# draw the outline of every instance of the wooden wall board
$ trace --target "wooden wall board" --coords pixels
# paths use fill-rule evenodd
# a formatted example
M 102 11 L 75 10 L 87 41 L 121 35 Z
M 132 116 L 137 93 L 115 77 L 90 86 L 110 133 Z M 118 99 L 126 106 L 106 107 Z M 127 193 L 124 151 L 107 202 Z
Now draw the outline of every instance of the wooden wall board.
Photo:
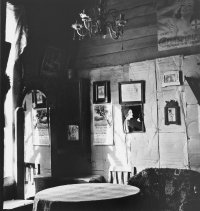
M 188 137 L 195 136 L 193 135 L 198 135 L 199 134 L 199 130 L 198 123 L 197 121 L 193 121 L 187 124 L 187 131 Z
M 198 153 L 190 153 L 189 156 L 189 163 L 191 167 L 189 167 L 193 170 L 200 172 L 200 164 L 199 166 L 200 160 L 200 154 Z
M 198 133 L 198 135 L 190 137 L 189 141 L 188 142 L 188 154 L 189 162 L 191 169 L 195 170 L 200 171 L 200 136 Z
M 153 4 L 153 0 L 142 0 L 144 1 L 138 0 L 123 0 L 123 8 L 122 5 L 122 1 L 120 0 L 108 0 L 107 3 L 107 7 L 110 8 L 117 8 L 115 9 L 128 8 L 134 6 L 134 7 L 138 7 L 148 4 Z
M 192 122 L 197 122 L 198 124 L 198 114 L 197 116 L 198 112 L 198 104 L 187 104 L 187 110 L 186 119 L 186 123 L 189 124 Z
M 187 109 L 186 118 L 185 122 L 187 126 L 187 134 L 189 138 L 194 136 L 198 136 L 200 132 L 199 129 L 199 122 L 198 117 L 199 119 L 198 110 L 198 104 L 194 104 L 192 105 L 187 105 Z
M 155 131 L 149 130 L 144 134 L 135 134 L 133 139 L 131 143 L 132 165 L 137 167 L 137 171 L 143 170 L 142 169 L 150 167 L 150 166 L 154 168 L 155 167 L 159 167 L 159 156 L 158 133 Z
M 102 55 L 102 53 L 105 54 L 109 54 L 119 52 L 123 51 L 122 50 L 122 46 L 124 51 L 130 50 L 134 50 L 140 48 L 146 48 L 151 45 L 153 45 L 155 46 L 157 41 L 156 37 L 153 35 L 154 36 L 149 36 L 141 38 L 137 38 L 133 40 L 130 39 L 126 41 L 124 40 L 120 42 L 116 42 L 102 46 L 94 46 L 90 48 L 83 48 L 79 50 L 78 57 L 81 58 L 85 58 L 89 57 L 89 58 Z
M 188 153 L 187 138 L 185 133 L 179 133 L 176 132 L 172 133 L 160 133 L 159 137 L 159 141 L 160 161 L 160 167 L 164 168 L 168 167 L 169 168 L 188 168 Z
M 133 5 L 129 7 L 125 8 L 124 9 L 124 4 L 120 11 L 123 14 L 125 14 L 125 19 L 129 20 L 128 21 L 128 23 L 130 19 L 134 19 L 134 18 L 143 16 L 153 14 L 155 14 L 155 9 L 152 4 L 146 4 L 148 5 L 143 5 L 136 7 Z
M 186 48 L 173 50 L 158 52 L 157 47 L 157 45 L 151 45 L 145 48 L 141 48 L 127 51 L 116 52 L 118 53 L 105 54 L 89 58 L 78 58 L 75 64 L 76 69 L 82 71 L 80 70 L 95 68 L 100 67 L 111 66 L 129 64 L 129 63 L 142 61 L 155 59 L 156 58 L 161 58 L 170 56 L 175 55 L 189 55 L 193 54 L 198 53 L 200 52 L 200 48 L 198 46 L 196 47 L 192 47 L 188 49 Z
M 186 77 L 190 77 L 199 78 L 200 76 L 200 54 L 196 54 L 194 55 L 189 55 L 184 57 L 183 62 L 183 66 L 182 71 L 183 69 L 184 74 Z
M 185 91 L 185 95 L 186 99 L 188 105 L 193 104 L 197 104 L 198 103 L 197 99 L 194 94 L 191 88 L 189 87 L 191 86 L 185 85 L 185 89 L 184 87 Z
M 134 62 L 149 60 L 155 58 L 155 52 L 156 48 L 157 47 L 153 46 L 146 48 L 141 49 L 126 51 L 122 51 L 112 54 L 106 54 L 90 58 L 84 58 L 86 59 L 80 58 L 78 59 L 75 65 L 77 69 L 89 69 L 93 68 L 109 66 L 122 65 Z M 147 52 L 150 51 L 153 53 L 151 55 Z M 141 56 L 144 59 L 142 60 L 141 60 Z

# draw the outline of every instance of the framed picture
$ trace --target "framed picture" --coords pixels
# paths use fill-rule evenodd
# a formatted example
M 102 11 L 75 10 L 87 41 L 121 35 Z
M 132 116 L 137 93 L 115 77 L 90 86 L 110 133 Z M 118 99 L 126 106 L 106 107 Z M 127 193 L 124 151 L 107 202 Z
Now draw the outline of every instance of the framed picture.
M 63 67 L 65 59 L 65 54 L 64 50 L 50 46 L 46 49 L 44 56 L 41 69 L 41 73 L 45 75 L 51 75 L 56 76 L 54 75 L 59 75 Z
M 165 125 L 174 124 L 180 125 L 181 124 L 180 117 L 180 108 L 178 104 L 179 103 L 173 100 L 169 101 L 166 102 L 165 111 Z
M 93 145 L 113 145 L 113 121 L 112 104 L 94 104 L 93 107 L 93 133 L 94 137 L 93 141 Z
M 181 85 L 182 83 L 182 72 L 180 71 L 167 71 L 169 72 L 165 72 L 163 75 L 162 83 L 162 87 L 171 86 L 177 85 Z
M 122 104 L 137 104 L 144 103 L 145 99 L 145 81 L 141 81 L 143 80 L 139 81 L 135 81 L 125 82 L 120 82 L 119 85 L 119 103 Z
M 123 132 L 127 134 L 127 133 L 131 133 L 144 132 L 145 130 L 143 115 L 143 104 L 138 104 L 140 105 L 133 104 L 135 105 L 124 105 L 121 107 L 122 115 L 122 120 Z
M 111 99 L 110 98 L 110 81 L 95 81 L 97 82 L 93 82 L 93 101 L 94 105 L 96 103 L 109 103 Z
M 45 108 L 47 107 L 46 102 L 46 98 L 44 94 L 38 90 L 34 90 L 33 92 L 32 90 L 32 107 L 35 108 Z
M 40 108 L 38 109 L 33 109 L 32 113 L 33 131 L 33 144 L 36 145 L 50 145 L 50 141 L 49 126 L 49 110 L 46 108 Z
M 72 125 L 67 125 L 67 141 L 79 141 L 79 125 L 75 124 L 70 124 Z

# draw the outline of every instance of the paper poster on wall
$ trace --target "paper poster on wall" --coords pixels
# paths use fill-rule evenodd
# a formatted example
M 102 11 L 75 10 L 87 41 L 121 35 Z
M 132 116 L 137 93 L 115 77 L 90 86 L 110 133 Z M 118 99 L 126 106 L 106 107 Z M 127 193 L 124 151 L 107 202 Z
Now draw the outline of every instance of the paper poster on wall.
M 172 49 L 184 47 L 195 46 L 200 44 L 200 12 L 199 14 L 200 6 L 200 0 L 157 0 L 157 9 L 158 41 L 158 49 L 159 51 Z
M 34 109 L 32 110 L 33 118 L 33 144 L 36 145 L 50 145 L 49 132 L 48 115 L 48 113 L 47 108 L 41 108 L 39 109 Z
M 93 107 L 93 123 L 94 139 L 93 144 L 96 145 L 113 145 L 113 126 L 112 109 L 112 105 L 110 104 L 94 104 Z

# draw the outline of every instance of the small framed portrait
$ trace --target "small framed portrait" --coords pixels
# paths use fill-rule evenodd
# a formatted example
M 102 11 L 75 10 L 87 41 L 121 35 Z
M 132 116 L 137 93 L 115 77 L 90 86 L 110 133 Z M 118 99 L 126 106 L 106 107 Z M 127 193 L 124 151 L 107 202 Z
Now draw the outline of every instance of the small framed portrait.
M 180 125 L 181 124 L 180 117 L 180 108 L 178 104 L 179 103 L 173 100 L 169 101 L 166 102 L 165 111 L 165 125 L 174 124 Z
M 43 93 L 38 90 L 34 90 L 32 93 L 32 104 L 33 108 L 45 108 L 47 107 L 46 102 L 46 97 Z
M 67 125 L 67 141 L 79 141 L 79 125 L 73 124 L 69 125 Z
M 181 85 L 182 83 L 182 76 L 181 71 L 167 71 L 169 72 L 165 72 L 163 75 L 162 83 L 162 87 L 172 86 L 177 85 Z
M 123 105 L 124 104 L 135 104 L 144 103 L 145 99 L 145 81 L 141 81 L 143 80 L 139 81 L 135 81 L 125 82 L 120 82 L 119 85 L 119 103 Z
M 143 114 L 143 104 L 135 105 L 135 104 L 133 105 L 124 105 L 121 107 L 122 115 L 122 119 L 123 131 L 125 134 L 130 133 L 144 132 L 145 130 Z
M 93 102 L 94 104 L 99 103 L 109 103 L 111 99 L 110 96 L 110 81 L 95 81 L 97 82 L 93 82 Z

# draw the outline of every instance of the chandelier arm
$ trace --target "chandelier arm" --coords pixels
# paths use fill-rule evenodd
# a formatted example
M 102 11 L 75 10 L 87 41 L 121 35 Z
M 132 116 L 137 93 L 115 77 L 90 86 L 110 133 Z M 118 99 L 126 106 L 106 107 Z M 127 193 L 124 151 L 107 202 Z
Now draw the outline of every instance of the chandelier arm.
M 80 32 L 84 30 L 76 30 L 77 34 L 82 37 L 84 37 L 88 34 L 86 32 L 85 34 L 83 33 Z
M 108 26 L 108 29 L 110 36 L 113 40 L 117 40 L 119 38 L 120 34 L 118 33 L 117 35 L 117 31 L 116 33 L 112 28 L 112 26 Z
M 87 29 L 86 21 L 83 21 L 84 27 Z
M 91 22 L 89 21 L 84 20 L 83 23 L 84 23 L 84 27 L 88 30 L 90 30 Z
M 111 32 L 111 33 L 116 35 L 117 33 L 117 31 L 113 29 L 113 27 L 112 22 L 108 22 L 107 26 Z

